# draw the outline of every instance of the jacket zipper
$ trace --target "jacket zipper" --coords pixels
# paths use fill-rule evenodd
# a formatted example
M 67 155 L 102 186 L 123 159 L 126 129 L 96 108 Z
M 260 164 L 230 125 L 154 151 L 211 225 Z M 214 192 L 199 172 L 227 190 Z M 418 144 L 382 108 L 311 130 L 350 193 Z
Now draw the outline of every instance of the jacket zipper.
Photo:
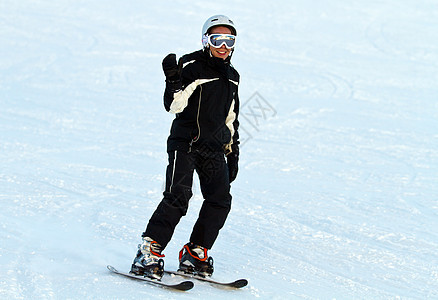
M 192 149 L 192 145 L 193 143 L 198 141 L 200 137 L 201 130 L 199 121 L 200 109 L 202 97 L 202 85 L 200 85 L 200 90 L 198 104 L 198 108 L 196 121 L 197 121 L 198 132 L 197 136 L 194 137 L 191 141 L 189 145 L 189 153 L 190 153 Z

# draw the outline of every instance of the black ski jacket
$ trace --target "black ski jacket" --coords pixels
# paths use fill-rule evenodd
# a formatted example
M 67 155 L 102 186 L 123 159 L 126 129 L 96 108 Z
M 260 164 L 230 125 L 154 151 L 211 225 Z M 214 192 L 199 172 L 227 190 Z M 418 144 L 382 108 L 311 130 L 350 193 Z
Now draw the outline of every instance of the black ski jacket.
M 200 50 L 180 57 L 179 64 L 181 71 L 181 79 L 173 82 L 167 81 L 164 96 L 164 105 L 166 110 L 177 115 L 173 121 L 167 145 L 167 151 L 183 150 L 189 152 L 195 149 L 202 149 L 206 147 L 211 151 L 223 151 L 227 154 L 233 151 L 238 153 L 238 129 L 239 99 L 238 94 L 239 74 L 230 63 L 230 58 L 225 60 L 211 56 L 209 50 Z

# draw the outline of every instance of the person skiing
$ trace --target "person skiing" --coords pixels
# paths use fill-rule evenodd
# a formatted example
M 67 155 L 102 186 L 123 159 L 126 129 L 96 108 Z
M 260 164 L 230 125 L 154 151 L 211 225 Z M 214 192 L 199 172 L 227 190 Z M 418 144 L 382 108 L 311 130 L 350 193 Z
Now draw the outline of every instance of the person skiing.
M 207 19 L 202 29 L 202 41 L 203 49 L 182 56 L 177 63 L 175 54 L 169 54 L 163 60 L 162 65 L 166 80 L 164 95 L 164 108 L 175 115 L 167 142 L 168 164 L 166 171 L 166 184 L 162 200 L 152 215 L 142 236 L 142 243 L 138 246 L 138 250 L 131 267 L 131 273 L 160 280 L 164 272 L 163 251 L 171 239 L 176 226 L 180 220 L 187 212 L 189 201 L 192 196 L 192 187 L 194 171 L 198 173 L 201 190 L 204 200 L 188 243 L 184 245 L 179 255 L 179 271 L 204 277 L 213 275 L 213 260 L 206 252 L 212 247 L 227 218 L 231 205 L 230 183 L 234 181 L 238 173 L 239 143 L 238 127 L 239 103 L 238 91 L 239 75 L 230 62 L 235 46 L 237 32 L 232 20 L 225 15 L 216 15 Z

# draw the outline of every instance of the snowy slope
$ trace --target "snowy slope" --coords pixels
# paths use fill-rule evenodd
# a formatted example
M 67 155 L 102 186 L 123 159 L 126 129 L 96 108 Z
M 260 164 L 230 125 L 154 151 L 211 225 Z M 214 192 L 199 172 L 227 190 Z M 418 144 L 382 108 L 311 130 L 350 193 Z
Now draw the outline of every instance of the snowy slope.
M 201 296 L 216 299 L 286 299 L 438 299 L 438 2 L 431 0 L 335 1 L 223 1 L 219 4 L 201 1 L 162 3 L 158 1 L 61 1 L 1 0 L 0 13 L 0 299 L 139 299 L 190 299 Z M 171 51 L 181 55 L 200 48 L 200 29 L 206 17 L 225 12 L 236 21 L 240 40 L 232 62 L 242 75 L 240 85 L 242 140 L 240 174 L 233 186 L 233 210 L 211 254 L 215 259 L 215 279 L 248 278 L 251 285 L 239 291 L 220 290 L 200 282 L 188 293 L 176 293 L 110 275 L 105 266 L 109 264 L 128 270 L 146 223 L 161 198 L 166 162 L 165 143 L 172 118 L 161 105 L 164 82 L 160 60 Z M 165 251 L 167 268 L 176 269 L 178 251 L 188 238 L 202 200 L 197 181 L 189 213 L 180 223 L 172 241 Z

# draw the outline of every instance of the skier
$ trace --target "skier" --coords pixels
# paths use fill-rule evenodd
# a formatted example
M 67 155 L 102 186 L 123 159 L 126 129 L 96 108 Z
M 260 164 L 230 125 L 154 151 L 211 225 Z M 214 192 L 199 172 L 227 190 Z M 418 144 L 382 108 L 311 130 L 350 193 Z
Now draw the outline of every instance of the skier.
M 184 245 L 179 255 L 179 271 L 204 277 L 213 275 L 213 259 L 207 255 L 207 250 L 211 249 L 219 233 L 225 222 L 231 206 L 230 183 L 237 177 L 239 156 L 238 125 L 239 102 L 238 93 L 239 75 L 230 62 L 234 49 L 237 31 L 231 19 L 223 15 L 216 15 L 207 19 L 202 29 L 202 41 L 203 49 L 183 56 L 177 63 L 175 54 L 169 54 L 163 60 L 162 65 L 166 80 L 164 95 L 164 108 L 175 115 L 167 142 L 168 162 L 166 173 L 166 185 L 162 200 L 149 220 L 136 256 L 131 267 L 131 273 L 161 280 L 164 270 L 163 251 L 169 242 L 181 217 L 186 214 L 192 193 L 193 176 L 195 169 L 199 177 L 201 190 L 204 200 L 197 220 L 194 226 L 188 243 Z

